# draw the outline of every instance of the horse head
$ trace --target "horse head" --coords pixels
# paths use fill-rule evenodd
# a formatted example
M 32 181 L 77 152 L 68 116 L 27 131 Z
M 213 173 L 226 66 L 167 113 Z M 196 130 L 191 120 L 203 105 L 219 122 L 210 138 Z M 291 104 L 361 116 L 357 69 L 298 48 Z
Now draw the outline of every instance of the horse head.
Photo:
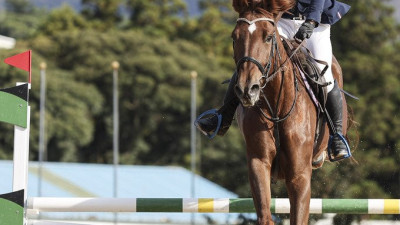
M 271 4 L 275 1 L 249 0 L 238 0 L 233 2 L 233 7 L 239 14 L 236 25 L 232 33 L 234 56 L 234 60 L 236 64 L 237 82 L 235 86 L 235 92 L 244 107 L 252 107 L 259 100 L 260 92 L 265 85 L 265 79 L 273 66 L 274 57 L 277 43 L 277 36 L 276 24 L 281 14 L 277 13 L 277 9 L 273 10 L 273 7 L 281 9 L 284 5 L 276 4 Z M 289 8 L 293 5 L 288 3 L 284 7 Z
M 237 82 L 235 88 L 235 92 L 244 107 L 250 107 L 255 105 L 259 98 L 262 85 L 262 78 L 266 76 L 270 67 L 270 62 L 273 46 L 275 43 L 275 23 L 273 19 L 265 17 L 261 17 L 257 14 L 247 13 L 244 16 L 239 18 L 235 28 L 232 33 L 234 53 L 234 59 L 236 64 Z

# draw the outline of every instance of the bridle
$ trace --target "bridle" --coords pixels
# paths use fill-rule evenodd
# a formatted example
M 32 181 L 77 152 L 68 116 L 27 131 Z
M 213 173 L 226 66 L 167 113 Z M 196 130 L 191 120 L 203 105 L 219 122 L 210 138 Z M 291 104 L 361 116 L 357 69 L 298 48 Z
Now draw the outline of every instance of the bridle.
M 282 58 L 279 51 L 277 42 L 276 37 L 276 31 L 272 35 L 271 46 L 269 58 L 267 63 L 264 67 L 256 58 L 249 56 L 245 56 L 239 59 L 236 64 L 236 73 L 239 78 L 239 69 L 244 62 L 250 62 L 256 65 L 262 74 L 260 79 L 260 83 L 265 82 L 261 88 L 261 92 L 270 112 L 271 117 L 269 116 L 258 106 L 260 110 L 262 115 L 267 119 L 275 123 L 280 122 L 288 118 L 293 111 L 294 107 L 296 103 L 298 92 L 298 83 L 297 78 L 295 73 L 295 69 L 293 69 L 294 80 L 295 90 L 295 97 L 293 101 L 292 105 L 288 113 L 282 117 L 278 117 L 278 109 L 282 91 L 283 92 L 284 74 L 287 69 L 286 65 L 292 57 L 300 47 L 293 52 L 285 61 L 278 66 L 278 62 L 281 62 Z M 282 77 L 278 96 L 277 103 L 275 110 L 273 110 L 264 92 L 263 91 L 269 81 L 273 80 L 280 73 Z M 275 27 L 276 25 L 274 20 L 266 17 L 261 17 L 263 18 L 258 18 L 251 21 L 245 18 L 238 18 L 237 22 L 243 21 L 250 25 L 260 21 L 267 21 L 272 23 Z M 274 62 L 273 68 L 277 68 L 272 72 L 270 72 L 271 68 L 272 62 Z
M 262 74 L 260 81 L 263 79 L 266 79 L 268 75 L 271 68 L 272 56 L 274 55 L 274 51 L 277 50 L 276 35 L 274 31 L 271 42 L 271 48 L 268 62 L 266 66 L 265 67 L 256 59 L 250 56 L 245 56 L 240 59 L 236 64 L 236 72 L 239 76 L 239 71 L 238 71 L 241 65 L 246 62 L 251 62 L 255 64 L 261 72 Z M 251 21 L 245 18 L 238 18 L 237 21 L 238 22 L 242 21 L 247 23 L 250 25 L 254 24 L 257 22 L 262 21 L 266 21 L 271 22 L 275 27 L 275 22 L 273 19 L 267 18 L 259 18 L 252 20 Z M 266 81 L 265 83 L 262 88 L 264 88 L 266 84 Z M 279 57 L 280 59 L 280 54 Z

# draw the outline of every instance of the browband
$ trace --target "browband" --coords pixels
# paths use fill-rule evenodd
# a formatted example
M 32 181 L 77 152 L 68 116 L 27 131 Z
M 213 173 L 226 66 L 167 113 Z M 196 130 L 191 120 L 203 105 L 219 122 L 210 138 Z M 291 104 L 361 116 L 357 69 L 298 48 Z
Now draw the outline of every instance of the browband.
M 237 22 L 242 21 L 248 23 L 250 25 L 251 25 L 259 21 L 268 21 L 273 23 L 274 25 L 275 21 L 273 19 L 267 18 L 259 18 L 252 20 L 251 21 L 245 18 L 239 18 L 238 17 Z

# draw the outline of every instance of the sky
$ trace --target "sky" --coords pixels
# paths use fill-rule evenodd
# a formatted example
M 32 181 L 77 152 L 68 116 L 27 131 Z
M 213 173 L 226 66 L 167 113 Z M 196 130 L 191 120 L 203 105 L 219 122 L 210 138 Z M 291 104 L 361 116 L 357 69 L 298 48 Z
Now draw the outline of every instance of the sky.
M 395 16 L 397 21 L 400 21 L 400 0 L 391 0 L 390 3 L 390 4 L 396 8 L 396 12 L 395 10 L 394 16 Z

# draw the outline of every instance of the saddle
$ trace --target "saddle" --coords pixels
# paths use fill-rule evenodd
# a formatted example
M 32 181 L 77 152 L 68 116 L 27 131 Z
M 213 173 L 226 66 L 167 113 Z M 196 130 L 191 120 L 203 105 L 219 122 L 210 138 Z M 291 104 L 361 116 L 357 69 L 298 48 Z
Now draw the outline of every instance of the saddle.
M 299 69 L 301 78 L 302 78 L 306 89 L 318 110 L 318 114 L 322 113 L 325 107 L 327 98 L 327 86 L 330 84 L 325 81 L 324 75 L 328 67 L 328 63 L 315 59 L 307 48 L 300 46 L 300 50 L 295 50 L 299 47 L 300 43 L 297 43 L 295 40 L 291 41 L 282 37 L 283 44 L 288 55 L 290 56 L 294 53 L 292 59 L 292 63 Z M 321 71 L 317 65 L 317 63 L 325 65 L 325 68 Z

